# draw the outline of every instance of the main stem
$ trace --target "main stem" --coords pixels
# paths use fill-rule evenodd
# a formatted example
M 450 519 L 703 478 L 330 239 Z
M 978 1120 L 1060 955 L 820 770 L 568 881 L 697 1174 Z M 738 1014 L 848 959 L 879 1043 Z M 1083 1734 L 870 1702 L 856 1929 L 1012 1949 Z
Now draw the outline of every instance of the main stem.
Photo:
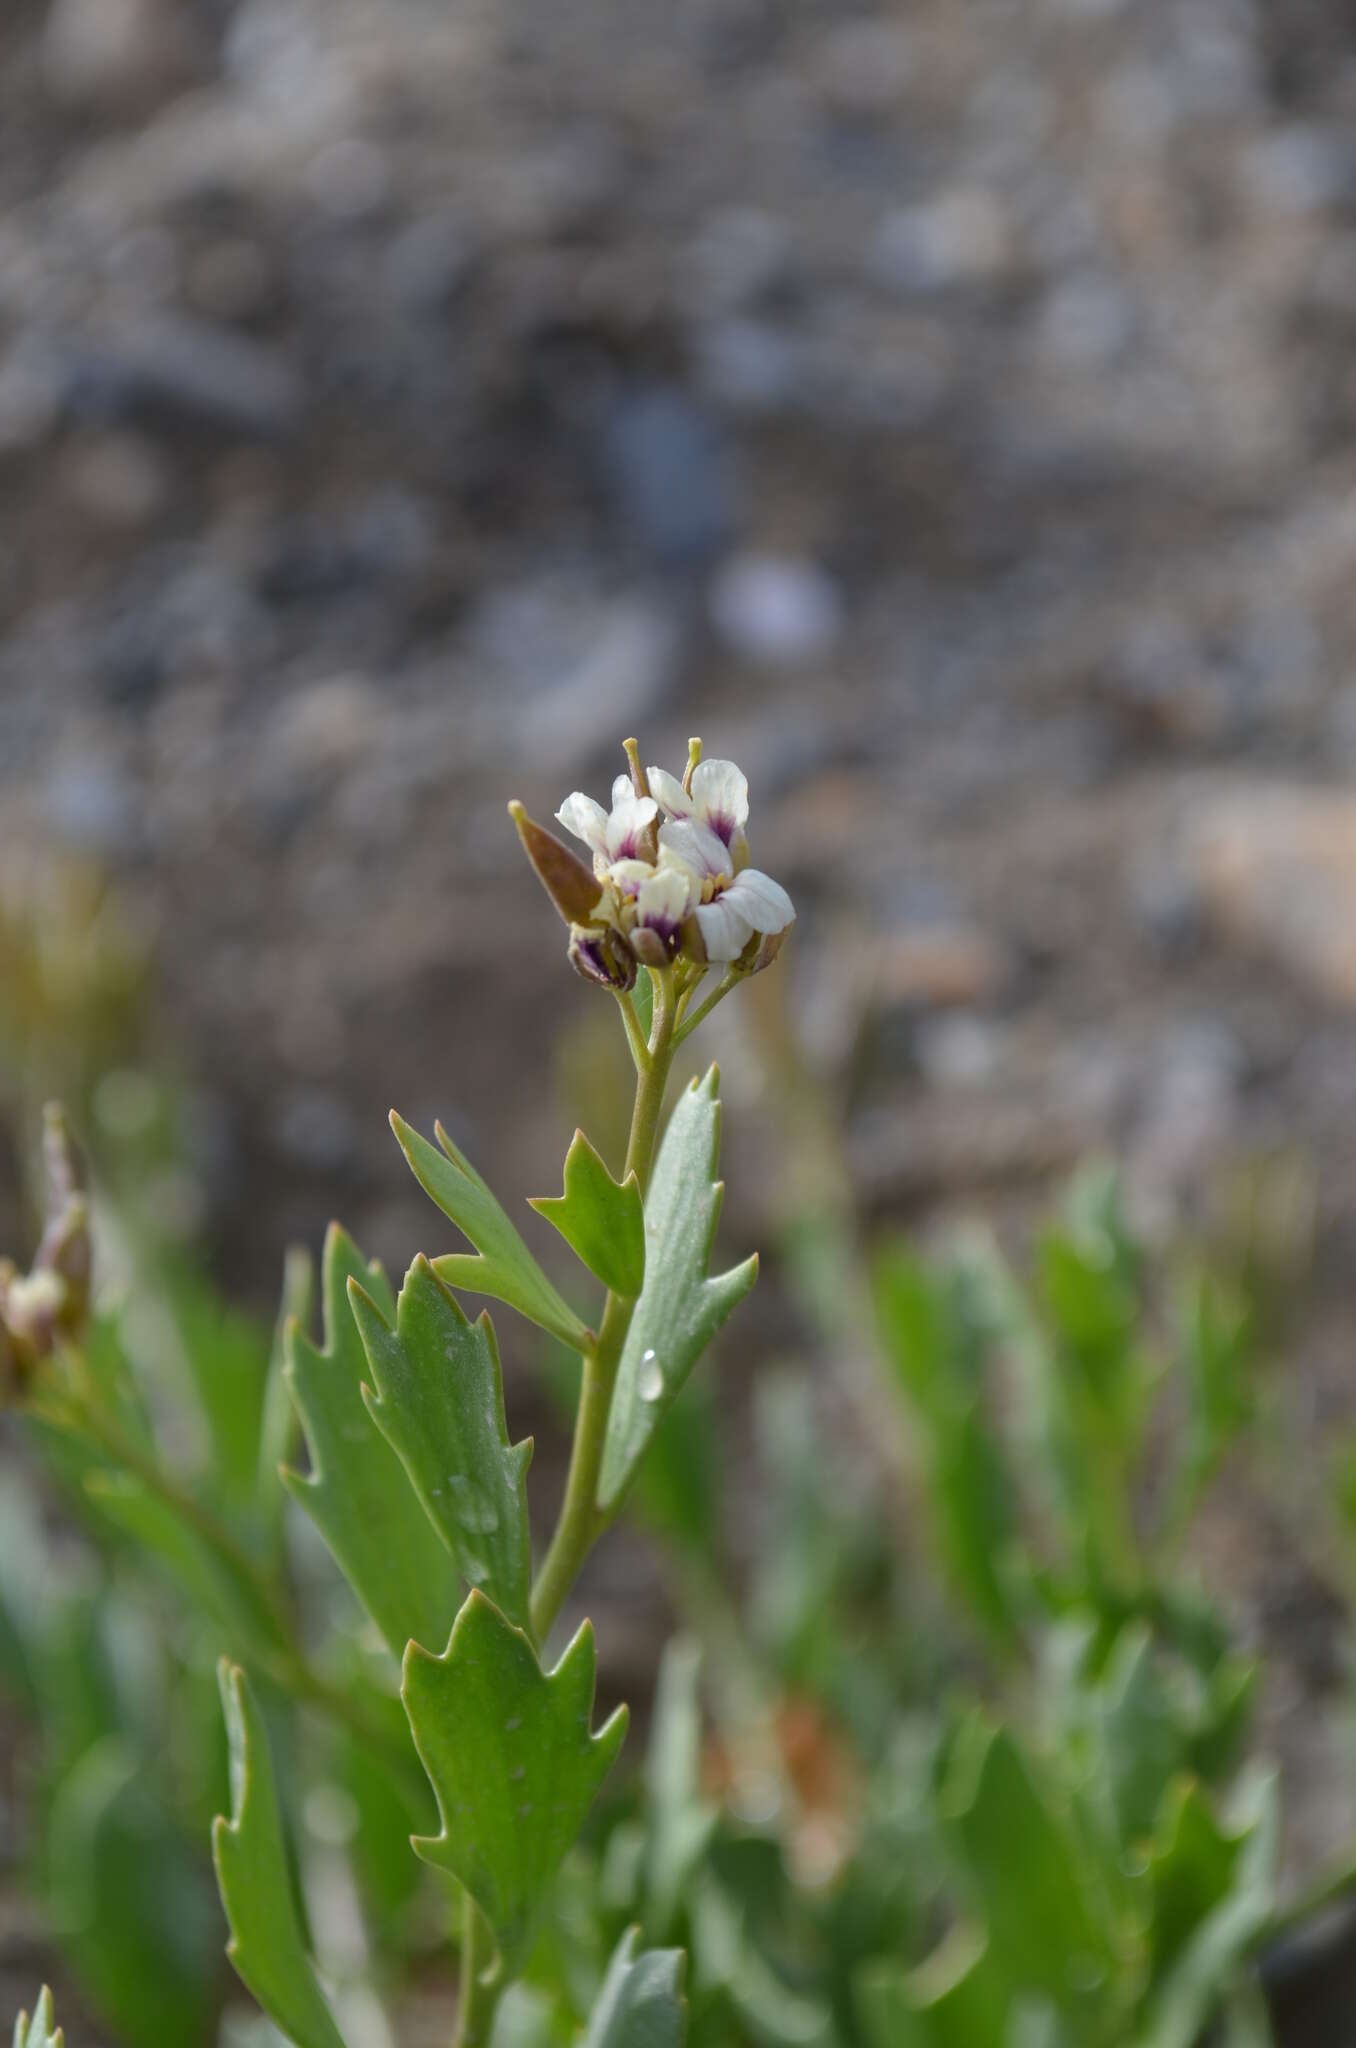
M 531 1629 L 539 1645 L 545 1640 L 605 1520 L 595 1502 L 616 1375 L 636 1302 L 609 1291 L 594 1345 L 586 1352 L 568 1477 L 560 1517 L 534 1587 L 531 1604 Z M 637 1066 L 636 1091 L 624 1173 L 635 1172 L 643 1195 L 646 1191 L 653 1162 L 661 1112 L 675 1046 L 675 994 L 671 969 L 654 973 L 654 1010 L 649 1044 Z
M 502 1969 L 488 1980 L 482 1973 L 494 1954 L 494 1939 L 484 1916 L 468 1891 L 463 1895 L 463 1930 L 460 1959 L 457 2028 L 452 2048 L 488 2048 L 502 1985 Z

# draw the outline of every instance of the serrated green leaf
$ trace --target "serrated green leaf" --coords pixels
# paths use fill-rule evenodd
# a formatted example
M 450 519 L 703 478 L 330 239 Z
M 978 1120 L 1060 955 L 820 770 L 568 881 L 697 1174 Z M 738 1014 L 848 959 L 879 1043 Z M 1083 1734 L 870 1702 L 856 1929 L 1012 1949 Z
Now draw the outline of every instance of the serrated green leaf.
M 361 1391 L 367 1360 L 346 1289 L 354 1278 L 384 1315 L 395 1321 L 395 1305 L 381 1267 L 367 1264 L 345 1232 L 333 1224 L 326 1237 L 322 1268 L 325 1345 L 319 1350 L 294 1323 L 290 1330 L 287 1375 L 308 1443 L 311 1467 L 308 1475 L 285 1467 L 282 1481 L 315 1523 L 354 1590 L 397 1658 L 412 1638 L 432 1645 L 444 1640 L 457 1604 L 456 1578 L 443 1544 L 412 1489 L 400 1460 L 369 1414 Z
M 423 1860 L 454 1875 L 471 1894 L 494 1929 L 508 1975 L 516 1973 L 530 1944 L 534 1923 L 563 1858 L 622 1746 L 628 1715 L 620 1706 L 596 1735 L 591 1730 L 596 1661 L 591 1626 L 585 1621 L 552 1672 L 544 1673 L 528 1637 L 475 1590 L 460 1610 L 445 1653 L 437 1658 L 412 1643 L 405 1657 L 402 1694 L 415 1742 L 438 1802 L 442 1833 L 437 1838 L 416 1838 L 414 1845 Z
M 1234 1835 L 1220 1834 L 1199 1801 L 1181 1797 L 1167 1811 L 1151 1869 L 1156 1907 L 1166 1915 L 1173 1947 L 1162 1955 L 1162 1976 L 1151 1997 L 1138 2040 L 1141 2048 L 1191 2048 L 1222 1999 L 1229 1992 L 1250 1946 L 1266 1924 L 1274 1906 L 1279 1836 L 1279 1799 L 1274 1775 L 1258 1777 L 1250 1786 L 1243 1822 Z M 1224 1853 L 1229 1856 L 1228 1885 L 1220 1892 Z
M 1078 2003 L 1115 1970 L 1115 1950 L 1102 1916 L 1094 1909 L 1091 1876 L 1074 1830 L 1005 1728 L 995 1728 L 976 1715 L 957 1735 L 943 1791 L 943 1803 L 963 1857 L 970 1888 L 981 1911 L 994 1960 L 1014 1989 L 1041 1992 L 1065 2009 Z
M 366 1393 L 366 1407 L 404 1467 L 416 1494 L 463 1576 L 471 1585 L 482 1587 L 511 1620 L 526 1626 L 530 1599 L 531 1557 L 525 1480 L 533 1441 L 509 1445 L 500 1362 L 488 1313 L 472 1324 L 422 1255 L 411 1265 L 400 1294 L 394 1328 L 356 1279 L 349 1282 L 349 1297 L 374 1384 Z
M 633 1928 L 624 1934 L 613 1956 L 591 2014 L 581 2048 L 681 2048 L 686 2036 L 686 2008 L 682 1990 L 686 1957 L 677 1949 L 638 1951 L 641 1930 Z
M 973 1928 L 958 1926 L 922 1965 L 912 1969 L 889 1963 L 874 1963 L 862 1971 L 856 1986 L 857 2003 L 866 2035 L 875 2048 L 1005 2048 L 1010 2002 L 1007 1986 L 982 1934 Z
M 267 2013 L 298 2048 L 345 2048 L 316 1978 L 297 1915 L 268 1744 L 259 1711 L 243 1671 L 223 1660 L 219 1675 L 230 1749 L 232 1817 L 218 1816 L 213 1826 L 212 1845 L 222 1903 L 232 1933 L 226 1953 L 241 1979 Z
M 48 1987 L 43 1986 L 31 2019 L 27 2012 L 21 2012 L 15 2023 L 12 2048 L 63 2048 L 64 2032 L 56 2027 L 51 1993 Z
M 621 1498 L 660 1420 L 681 1389 L 711 1338 L 757 1279 L 757 1254 L 722 1275 L 707 1277 L 724 1185 L 716 1179 L 720 1134 L 719 1071 L 714 1067 L 683 1090 L 676 1102 L 659 1151 L 645 1205 L 648 1253 L 645 1281 L 630 1324 L 615 1383 L 598 1491 L 598 1507 L 609 1512 Z
M 582 1131 L 577 1129 L 565 1159 L 563 1196 L 531 1199 L 530 1206 L 554 1225 L 589 1270 L 611 1290 L 628 1299 L 640 1294 L 644 1278 L 646 1258 L 645 1218 L 637 1177 L 633 1171 L 620 1185 Z
M 431 1261 L 435 1271 L 446 1284 L 501 1300 L 578 1351 L 587 1347 L 591 1333 L 555 1290 L 488 1186 L 453 1142 L 440 1122 L 435 1125 L 438 1150 L 392 1110 L 391 1127 L 418 1182 L 475 1248 L 474 1254 L 446 1254 Z

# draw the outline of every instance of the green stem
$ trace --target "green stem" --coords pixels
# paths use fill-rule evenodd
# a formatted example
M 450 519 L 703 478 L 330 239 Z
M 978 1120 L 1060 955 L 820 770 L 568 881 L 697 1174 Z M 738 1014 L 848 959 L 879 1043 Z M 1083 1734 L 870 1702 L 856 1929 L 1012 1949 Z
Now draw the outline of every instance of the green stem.
M 701 1023 L 724 997 L 736 986 L 743 977 L 733 965 L 727 971 L 723 978 L 699 1006 L 684 1018 L 674 1037 L 675 1047 L 683 1042 Z
M 487 2048 L 500 1996 L 504 1986 L 502 1968 L 488 1978 L 484 1972 L 494 1953 L 494 1939 L 488 1924 L 470 1893 L 463 1895 L 463 1931 L 460 1956 L 458 2013 L 453 2048 Z
M 628 994 L 621 991 L 615 992 L 634 1065 L 638 1073 L 642 1072 L 648 1062 L 649 1054 L 636 1012 Z
M 584 1355 L 583 1373 L 566 1489 L 557 1525 L 532 1592 L 531 1627 L 538 1644 L 543 1644 L 588 1553 L 606 1523 L 595 1502 L 616 1375 L 635 1306 L 634 1300 L 609 1291 L 594 1345 Z M 651 1034 L 644 1064 L 638 1067 L 635 1100 L 623 1177 L 635 1171 L 643 1195 L 647 1191 L 670 1066 L 677 1041 L 672 972 L 666 969 L 653 973 L 655 1000 Z

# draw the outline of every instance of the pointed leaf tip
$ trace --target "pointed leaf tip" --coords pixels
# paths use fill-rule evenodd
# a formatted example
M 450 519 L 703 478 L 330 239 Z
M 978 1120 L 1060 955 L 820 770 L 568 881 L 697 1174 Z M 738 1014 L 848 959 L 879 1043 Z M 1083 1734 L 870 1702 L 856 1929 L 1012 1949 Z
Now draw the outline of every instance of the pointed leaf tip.
M 239 1976 L 272 2019 L 299 2048 L 345 2048 L 308 1956 L 296 1907 L 271 1758 L 259 1710 L 243 1671 L 223 1658 L 217 1671 L 230 1752 L 231 1816 L 218 1816 L 212 1826 L 212 1849 L 222 1901 L 232 1936 L 226 1952 Z
M 381 1266 L 366 1262 L 346 1233 L 334 1226 L 326 1237 L 322 1284 L 324 1345 L 318 1348 L 298 1326 L 289 1333 L 286 1372 L 310 1452 L 310 1471 L 284 1470 L 282 1483 L 315 1523 L 357 1595 L 397 1658 L 412 1635 L 430 1643 L 444 1640 L 459 1590 L 444 1546 L 411 1488 L 400 1460 L 369 1415 L 362 1392 L 368 1363 L 354 1310 L 354 1289 L 380 1319 L 396 1319 L 395 1301 Z
M 495 1196 L 440 1123 L 435 1124 L 436 1147 L 400 1118 L 393 1115 L 392 1126 L 409 1166 L 428 1195 L 474 1247 L 474 1253 L 447 1253 L 432 1260 L 433 1271 L 444 1284 L 500 1299 L 578 1351 L 587 1347 L 590 1333 L 550 1283 Z
M 402 1694 L 417 1749 L 437 1797 L 442 1833 L 414 1842 L 421 1858 L 459 1878 L 492 1924 L 508 1973 L 518 1970 L 532 1941 L 536 1919 L 560 1866 L 621 1747 L 629 1716 L 621 1706 L 595 1734 L 591 1729 L 596 1668 L 592 1631 L 584 1624 L 551 1672 L 544 1671 L 525 1632 L 513 1626 L 490 1600 L 473 1590 L 462 1607 L 441 1658 L 412 1643 L 404 1659 Z
M 645 1204 L 647 1265 L 643 1287 L 626 1338 L 614 1392 L 597 1497 L 599 1508 L 608 1513 L 619 1502 L 660 1422 L 717 1329 L 755 1282 L 758 1264 L 752 1258 L 722 1274 L 709 1276 L 708 1268 L 720 1210 L 722 1184 L 716 1177 L 720 1129 L 720 1107 L 715 1066 L 678 1096 L 662 1142 Z
M 629 1299 L 639 1295 L 643 1283 L 646 1255 L 644 1210 L 635 1171 L 619 1184 L 583 1132 L 577 1128 L 565 1160 L 563 1196 L 531 1198 L 530 1205 L 559 1231 L 588 1269 L 610 1289 Z
M 509 1444 L 498 1346 L 488 1313 L 471 1322 L 422 1253 L 409 1268 L 392 1319 L 387 1319 L 359 1286 L 350 1284 L 353 1311 L 371 1378 L 363 1396 L 367 1411 L 398 1458 L 430 1522 L 469 1586 L 485 1586 L 510 1618 L 526 1624 L 530 1590 L 530 1543 L 525 1477 L 532 1450 Z

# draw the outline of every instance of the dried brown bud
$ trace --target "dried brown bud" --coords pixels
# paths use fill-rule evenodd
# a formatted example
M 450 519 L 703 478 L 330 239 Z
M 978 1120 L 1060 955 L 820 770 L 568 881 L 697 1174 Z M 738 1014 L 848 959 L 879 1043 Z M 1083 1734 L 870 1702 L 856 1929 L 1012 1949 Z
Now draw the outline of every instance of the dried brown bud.
M 33 1263 L 33 1274 L 50 1273 L 62 1283 L 62 1300 L 56 1324 L 65 1333 L 76 1333 L 83 1327 L 88 1309 L 92 1263 L 85 1161 L 71 1134 L 63 1107 L 51 1102 L 44 1111 L 44 1161 L 46 1173 L 46 1223 Z
M 557 838 L 530 818 L 520 802 L 509 803 L 509 810 L 529 859 L 539 879 L 564 921 L 572 927 L 591 923 L 603 895 L 603 885 L 593 871 Z
M 748 945 L 740 956 L 738 964 L 741 972 L 751 975 L 761 972 L 775 961 L 792 926 L 788 926 L 780 932 L 767 934 L 755 932 Z
M 627 991 L 634 985 L 637 975 L 636 958 L 626 940 L 620 933 L 610 928 L 586 928 L 573 926 L 567 955 L 576 972 L 586 979 L 621 992 Z

